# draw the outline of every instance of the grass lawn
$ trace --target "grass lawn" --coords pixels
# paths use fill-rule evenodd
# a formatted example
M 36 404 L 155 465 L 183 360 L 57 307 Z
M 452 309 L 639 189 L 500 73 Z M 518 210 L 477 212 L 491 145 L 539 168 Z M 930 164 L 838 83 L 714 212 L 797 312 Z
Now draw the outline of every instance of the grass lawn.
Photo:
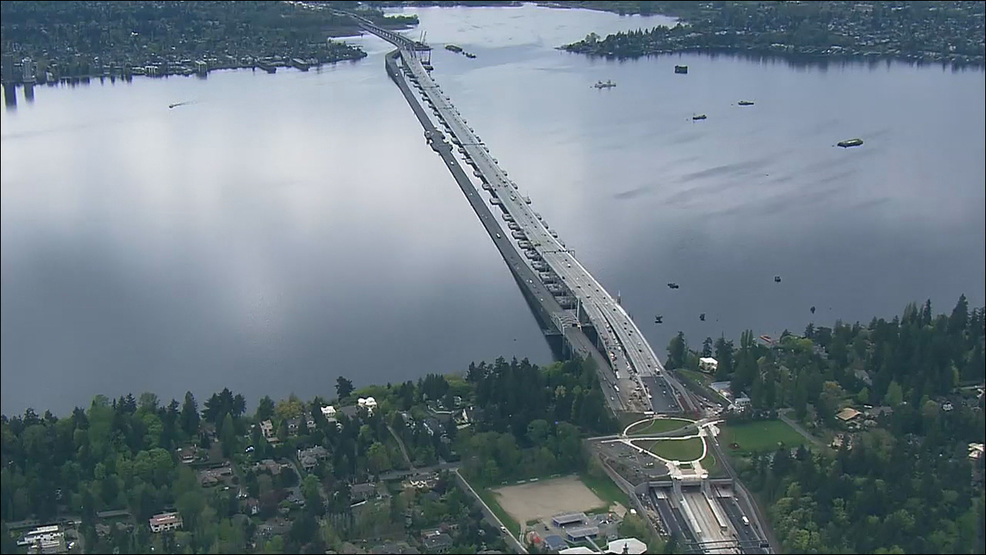
M 506 528 L 512 533 L 515 538 L 520 532 L 521 528 L 519 524 L 500 506 L 494 493 L 486 488 L 482 488 L 476 490 L 479 495 L 483 500 L 503 523 Z
M 687 376 L 694 381 L 704 386 L 708 386 L 713 380 L 713 376 L 702 372 L 688 369 L 679 369 L 675 371 L 686 376 Z
M 776 450 L 780 443 L 784 447 L 791 448 L 803 445 L 806 441 L 804 437 L 781 420 L 768 420 L 726 425 L 721 427 L 720 445 L 722 445 L 731 452 L 749 453 L 771 451 Z M 733 447 L 734 442 L 738 447 Z
M 595 477 L 587 473 L 582 473 L 579 477 L 582 483 L 600 498 L 607 503 L 607 510 L 609 504 L 615 503 L 619 503 L 624 506 L 628 506 L 628 496 L 605 474 L 600 477 Z
M 655 440 L 647 442 L 637 442 L 638 445 L 667 460 L 692 461 L 702 456 L 703 448 L 702 439 L 696 437 L 682 440 L 670 439 Z
M 710 450 L 706 455 L 701 461 L 702 466 L 712 474 L 717 466 L 717 462 L 715 458 Z
M 668 418 L 666 419 L 657 419 L 650 422 L 646 422 L 634 427 L 629 430 L 629 435 L 644 435 L 662 433 L 679 429 L 693 422 L 682 419 Z

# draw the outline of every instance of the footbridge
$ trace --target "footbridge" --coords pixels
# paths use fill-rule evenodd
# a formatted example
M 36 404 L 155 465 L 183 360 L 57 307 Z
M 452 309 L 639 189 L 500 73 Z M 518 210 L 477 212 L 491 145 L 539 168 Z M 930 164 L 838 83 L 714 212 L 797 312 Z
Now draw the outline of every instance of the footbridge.
M 429 73 L 431 66 L 421 58 L 431 49 L 426 45 L 375 25 L 364 18 L 353 16 L 361 28 L 395 45 L 397 49 L 386 56 L 387 73 L 401 90 L 423 127 L 425 139 L 446 164 L 511 270 L 549 341 L 562 357 L 577 355 L 595 360 L 605 395 L 614 411 L 667 413 L 699 410 L 690 393 L 674 377 L 666 372 L 656 354 L 632 319 L 619 303 L 576 258 L 557 233 L 534 208 L 531 200 L 499 165 L 487 146 L 454 106 Z

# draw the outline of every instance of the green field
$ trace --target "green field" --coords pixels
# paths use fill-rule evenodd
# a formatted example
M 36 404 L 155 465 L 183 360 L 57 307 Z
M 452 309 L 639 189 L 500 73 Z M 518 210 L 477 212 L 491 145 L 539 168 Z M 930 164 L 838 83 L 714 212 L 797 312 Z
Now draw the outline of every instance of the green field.
M 730 425 L 726 425 L 721 427 L 720 445 L 730 452 L 749 453 L 771 451 L 775 450 L 780 446 L 791 448 L 802 445 L 806 442 L 805 438 L 781 420 L 769 420 Z M 732 445 L 737 443 L 738 447 Z
M 703 450 L 703 439 L 696 437 L 692 438 L 680 440 L 676 439 L 663 439 L 650 441 L 634 442 L 638 445 L 648 450 L 658 456 L 667 460 L 688 461 L 692 461 L 702 456 Z
M 675 371 L 688 377 L 697 383 L 707 387 L 713 380 L 713 376 L 702 372 L 689 369 L 679 369 Z
M 583 484 L 599 497 L 607 503 L 607 510 L 609 504 L 616 503 L 626 506 L 628 505 L 628 496 L 605 474 L 599 477 L 594 476 L 585 471 L 579 477 Z
M 664 418 L 642 423 L 633 427 L 629 430 L 628 435 L 645 435 L 663 433 L 679 429 L 693 422 L 691 421 L 682 419 Z

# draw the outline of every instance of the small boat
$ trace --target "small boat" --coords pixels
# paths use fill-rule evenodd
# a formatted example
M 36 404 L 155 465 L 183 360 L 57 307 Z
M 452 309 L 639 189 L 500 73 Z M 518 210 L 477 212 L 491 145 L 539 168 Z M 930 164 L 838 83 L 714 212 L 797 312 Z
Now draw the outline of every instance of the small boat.
M 678 283 L 670 282 L 667 284 L 670 289 L 678 289 L 679 287 Z
M 464 54 L 467 58 L 471 59 L 475 59 L 476 57 L 476 55 L 472 53 L 466 53 Z
M 688 66 L 686 65 L 675 65 L 674 68 L 674 73 L 677 74 L 687 74 L 688 72 Z
M 463 52 L 462 48 L 456 45 L 452 44 L 448 44 L 444 47 L 448 50 L 452 52 L 459 53 Z
M 655 324 L 662 324 L 663 322 L 663 316 L 661 315 L 656 315 L 655 318 Z
M 597 81 L 593 86 L 598 89 L 611 88 L 616 86 L 616 85 L 613 81 L 609 80 L 605 82 L 601 81 Z
M 816 308 L 814 305 L 810 307 L 810 311 L 813 315 L 815 313 L 816 309 Z
M 854 139 L 843 140 L 836 144 L 840 147 L 847 148 L 851 147 L 860 146 L 863 144 L 863 140 L 858 138 L 852 138 Z
M 696 115 L 692 116 L 693 121 L 705 120 L 708 117 L 704 114 L 698 114 L 700 115 Z
M 774 277 L 774 281 L 775 283 L 779 283 L 783 280 L 781 280 L 781 276 L 777 275 L 775 275 Z
M 702 321 L 704 322 L 706 318 L 706 314 L 705 313 L 701 313 L 699 317 L 700 321 Z
M 740 106 L 749 106 L 754 105 L 754 101 L 742 100 L 738 102 L 739 107 Z

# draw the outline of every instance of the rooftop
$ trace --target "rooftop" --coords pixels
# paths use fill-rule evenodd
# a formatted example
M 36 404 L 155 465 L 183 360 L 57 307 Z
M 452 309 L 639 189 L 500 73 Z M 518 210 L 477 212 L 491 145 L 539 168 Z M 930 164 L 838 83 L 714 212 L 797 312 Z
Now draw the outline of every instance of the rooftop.
M 641 541 L 635 538 L 622 538 L 609 542 L 605 553 L 616 554 L 621 554 L 626 553 L 630 555 L 637 555 L 646 553 L 647 545 Z
M 861 414 L 858 410 L 850 407 L 845 407 L 837 413 L 836 417 L 842 421 L 847 422 L 857 417 Z

